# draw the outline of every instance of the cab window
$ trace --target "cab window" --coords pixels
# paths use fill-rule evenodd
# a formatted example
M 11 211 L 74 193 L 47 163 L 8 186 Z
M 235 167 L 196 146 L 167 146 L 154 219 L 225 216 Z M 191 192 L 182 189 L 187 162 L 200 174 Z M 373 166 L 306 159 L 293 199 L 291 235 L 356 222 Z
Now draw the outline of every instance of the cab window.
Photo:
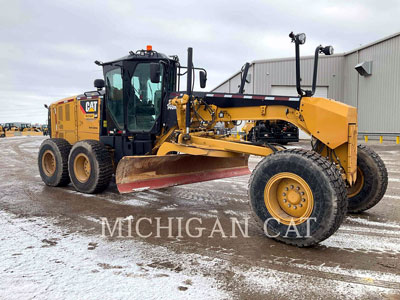
M 117 68 L 107 72 L 106 77 L 107 99 L 107 106 L 113 120 L 117 126 L 121 129 L 123 128 L 124 119 L 123 110 L 123 82 L 122 78 L 121 69 Z
M 152 83 L 150 79 L 150 63 L 138 63 L 130 80 L 131 86 L 130 96 L 128 102 L 128 122 L 127 126 L 129 131 L 150 131 L 153 127 L 161 111 L 162 89 L 162 80 L 164 76 L 164 69 L 161 64 L 160 83 Z

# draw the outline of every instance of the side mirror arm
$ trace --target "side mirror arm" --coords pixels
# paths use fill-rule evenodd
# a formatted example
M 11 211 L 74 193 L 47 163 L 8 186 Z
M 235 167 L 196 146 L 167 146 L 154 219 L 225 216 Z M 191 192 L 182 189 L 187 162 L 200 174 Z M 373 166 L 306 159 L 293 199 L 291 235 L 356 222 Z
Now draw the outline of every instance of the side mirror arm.
M 246 62 L 246 64 L 242 67 L 241 78 L 241 83 L 239 89 L 239 94 L 243 94 L 244 90 L 244 89 L 246 82 L 247 77 L 249 68 L 250 67 L 250 63 Z

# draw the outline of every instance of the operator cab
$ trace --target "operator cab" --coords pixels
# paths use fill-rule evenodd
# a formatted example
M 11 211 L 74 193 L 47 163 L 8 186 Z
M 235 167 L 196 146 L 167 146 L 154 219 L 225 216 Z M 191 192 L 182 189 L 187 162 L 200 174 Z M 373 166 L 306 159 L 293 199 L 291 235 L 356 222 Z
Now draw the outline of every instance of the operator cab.
M 146 61 L 140 61 L 138 62 L 129 62 L 125 63 L 124 69 L 119 67 L 110 69 L 105 73 L 106 99 L 107 107 L 113 122 L 116 127 L 120 129 L 125 129 L 130 132 L 150 132 L 155 125 L 157 119 L 160 115 L 162 95 L 162 86 L 164 74 L 164 67 L 161 68 L 160 79 L 158 83 L 152 83 L 150 79 L 150 62 Z M 126 110 L 126 125 L 125 127 L 124 113 Z M 124 93 L 126 96 L 126 103 L 124 103 Z M 124 84 L 125 85 L 125 94 L 124 92 Z
M 111 132 L 125 131 L 125 133 L 158 133 L 160 122 L 159 118 L 161 114 L 163 96 L 165 96 L 166 91 L 175 88 L 165 84 L 165 79 L 176 76 L 171 70 L 174 71 L 176 61 L 169 58 L 165 55 L 154 51 L 149 46 L 147 50 L 140 50 L 135 53 L 132 52 L 127 56 L 117 60 L 105 63 L 95 62 L 103 66 L 105 82 L 104 84 L 106 89 L 105 98 L 106 107 L 109 114 L 107 114 L 107 123 L 110 123 L 109 128 Z M 156 62 L 160 69 L 157 82 L 153 82 L 151 78 L 150 65 Z
M 104 63 L 97 61 L 95 63 L 102 66 L 105 80 L 95 80 L 95 87 L 100 91 L 105 86 L 101 110 L 101 121 L 100 140 L 118 150 L 117 159 L 126 155 L 139 155 L 148 154 L 153 147 L 156 135 L 160 134 L 163 124 L 167 123 L 167 119 L 162 110 L 166 110 L 169 92 L 175 91 L 176 87 L 177 68 L 179 67 L 178 57 L 170 57 L 152 50 L 151 46 L 147 46 L 146 50 L 131 51 L 129 55 L 116 60 Z
M 176 111 L 168 108 L 170 93 L 180 90 L 180 76 L 185 75 L 191 79 L 192 77 L 186 69 L 188 68 L 180 65 L 178 56 L 169 56 L 155 51 L 148 45 L 146 50 L 130 51 L 129 55 L 113 61 L 103 63 L 95 60 L 96 65 L 103 66 L 104 80 L 99 79 L 95 80 L 95 86 L 101 99 L 100 140 L 105 144 L 115 149 L 115 157 L 117 161 L 124 156 L 151 154 L 157 135 L 160 135 L 162 130 L 167 131 L 177 124 Z M 196 68 L 192 66 L 191 70 L 199 70 L 200 87 L 205 88 L 208 73 L 202 68 Z M 105 92 L 101 91 L 105 86 Z

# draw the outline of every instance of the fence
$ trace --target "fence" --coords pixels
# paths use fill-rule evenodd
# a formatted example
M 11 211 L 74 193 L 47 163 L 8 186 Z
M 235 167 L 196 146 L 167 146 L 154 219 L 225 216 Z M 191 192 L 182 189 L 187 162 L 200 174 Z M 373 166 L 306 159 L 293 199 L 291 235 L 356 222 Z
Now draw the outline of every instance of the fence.
M 370 138 L 373 140 L 379 140 L 380 143 L 383 143 L 384 139 L 387 140 L 391 141 L 395 141 L 396 144 L 400 144 L 400 133 L 367 133 L 359 132 L 359 137 L 363 136 L 366 143 L 367 142 L 368 142 Z

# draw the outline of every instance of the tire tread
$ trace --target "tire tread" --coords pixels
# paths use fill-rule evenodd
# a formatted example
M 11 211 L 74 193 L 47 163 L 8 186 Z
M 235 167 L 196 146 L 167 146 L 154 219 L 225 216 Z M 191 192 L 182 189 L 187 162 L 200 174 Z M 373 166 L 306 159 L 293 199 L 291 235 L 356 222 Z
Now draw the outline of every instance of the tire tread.
M 354 213 L 360 213 L 373 207 L 382 199 L 386 192 L 388 184 L 388 173 L 385 165 L 383 161 L 379 155 L 373 150 L 369 146 L 359 144 L 357 147 L 367 153 L 370 158 L 372 158 L 378 169 L 378 174 L 376 174 L 378 177 L 378 181 L 380 184 L 379 190 L 374 199 L 370 201 L 365 205 L 355 208 L 349 208 L 349 212 Z
M 85 143 L 89 145 L 91 150 L 90 151 L 94 158 L 98 163 L 99 168 L 96 175 L 97 181 L 94 187 L 87 191 L 81 191 L 87 193 L 94 194 L 99 193 L 105 190 L 108 186 L 111 180 L 113 173 L 112 162 L 110 154 L 103 144 L 96 140 L 85 140 L 80 143 Z M 70 181 L 74 184 L 73 180 Z M 74 185 L 77 190 L 79 189 Z
M 264 225 L 255 212 L 250 201 L 250 185 L 256 173 L 255 170 L 260 167 L 267 158 L 271 156 L 293 154 L 304 157 L 314 162 L 325 174 L 331 182 L 337 196 L 336 200 L 338 208 L 336 211 L 332 224 L 323 224 L 330 229 L 317 239 L 313 238 L 306 241 L 299 239 L 287 239 L 281 238 L 278 240 L 290 245 L 294 245 L 300 247 L 307 247 L 312 246 L 324 240 L 336 232 L 345 218 L 347 211 L 347 191 L 346 186 L 339 170 L 336 166 L 324 157 L 313 151 L 309 151 L 302 149 L 289 149 L 287 150 L 279 151 L 264 158 L 257 164 L 250 177 L 248 188 L 249 203 L 253 217 L 258 221 L 257 223 L 263 228 Z
M 66 186 L 70 183 L 70 179 L 68 169 L 68 159 L 70 151 L 72 147 L 70 143 L 66 140 L 61 138 L 49 138 L 51 139 L 47 139 L 42 143 L 41 147 L 45 144 L 54 143 L 55 145 L 58 149 L 61 155 L 62 167 L 62 173 L 60 178 L 57 184 L 51 186 Z M 39 162 L 37 163 L 41 164 L 41 161 L 39 156 Z M 56 152 L 55 155 L 57 155 Z

